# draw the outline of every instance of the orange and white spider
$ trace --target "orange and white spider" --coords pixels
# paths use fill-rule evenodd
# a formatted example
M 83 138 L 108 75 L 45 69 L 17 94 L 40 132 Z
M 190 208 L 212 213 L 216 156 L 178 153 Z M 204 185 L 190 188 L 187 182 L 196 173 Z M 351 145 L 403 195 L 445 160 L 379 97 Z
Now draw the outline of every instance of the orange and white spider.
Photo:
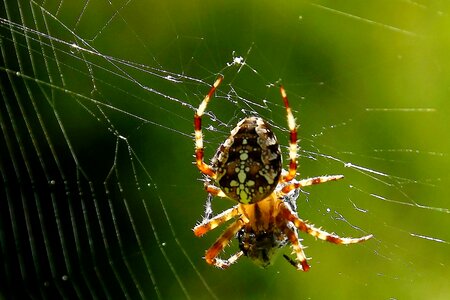
M 237 218 L 205 253 L 205 259 L 207 263 L 222 269 L 228 267 L 244 254 L 260 266 L 265 267 L 271 263 L 271 258 L 278 248 L 290 243 L 296 255 L 295 260 L 283 255 L 298 270 L 308 271 L 309 266 L 297 233 L 297 229 L 322 240 L 337 244 L 348 244 L 359 243 L 370 239 L 372 234 L 359 238 L 344 238 L 328 233 L 305 222 L 297 216 L 294 192 L 303 187 L 342 179 L 343 175 L 322 176 L 299 180 L 295 179 L 297 168 L 297 128 L 284 88 L 280 87 L 281 95 L 286 109 L 288 125 L 290 132 L 289 159 L 289 171 L 282 170 L 282 158 L 279 144 L 268 123 L 261 118 L 255 116 L 243 118 L 231 132 L 231 134 L 219 148 L 209 165 L 204 162 L 203 133 L 202 135 L 201 119 L 207 105 L 223 78 L 219 76 L 194 115 L 196 164 L 199 170 L 207 177 L 204 189 L 213 196 L 226 197 L 239 202 L 235 206 L 211 218 L 207 217 L 193 229 L 195 236 L 201 236 L 233 218 Z M 237 236 L 240 251 L 225 260 L 217 257 L 230 240 Z

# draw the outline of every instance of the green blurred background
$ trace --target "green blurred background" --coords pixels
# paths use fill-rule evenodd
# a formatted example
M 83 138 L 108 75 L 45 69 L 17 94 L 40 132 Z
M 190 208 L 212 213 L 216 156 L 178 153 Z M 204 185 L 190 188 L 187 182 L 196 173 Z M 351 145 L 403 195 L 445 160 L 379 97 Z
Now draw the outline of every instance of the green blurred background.
M 4 296 L 108 298 L 283 299 L 365 298 L 370 299 L 446 299 L 450 298 L 449 167 L 449 51 L 450 5 L 445 1 L 208 1 L 116 1 L 108 2 L 60 1 L 3 1 L 1 28 L 2 150 L 1 243 L 5 266 L 2 270 Z M 281 145 L 288 145 L 285 114 L 277 85 L 283 82 L 299 125 L 301 177 L 344 173 L 344 181 L 304 189 L 297 202 L 299 216 L 342 236 L 360 236 L 371 233 L 376 237 L 361 245 L 337 246 L 303 236 L 312 269 L 307 273 L 298 272 L 279 255 L 272 267 L 262 271 L 245 257 L 225 272 L 208 266 L 201 258 L 223 229 L 219 227 L 200 240 L 190 230 L 202 216 L 206 197 L 198 170 L 193 165 L 193 113 L 219 73 L 226 76 L 204 119 L 206 154 L 208 159 L 238 121 L 247 114 L 259 114 L 273 124 Z M 216 213 L 235 204 L 230 201 L 214 199 L 213 206 Z M 237 56 L 245 58 L 245 65 L 229 65 Z M 236 248 L 235 242 L 226 252 L 230 255 Z M 288 247 L 278 252 L 291 253 Z

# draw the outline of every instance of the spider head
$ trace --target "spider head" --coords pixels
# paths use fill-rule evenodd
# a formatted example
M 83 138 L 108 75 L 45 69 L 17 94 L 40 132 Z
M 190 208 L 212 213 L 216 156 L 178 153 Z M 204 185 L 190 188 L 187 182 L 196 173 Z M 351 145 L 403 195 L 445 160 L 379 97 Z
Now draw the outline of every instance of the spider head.
M 281 174 L 282 164 L 282 160 L 280 148 L 275 135 L 272 131 L 268 123 L 258 117 L 250 117 L 242 119 L 235 128 L 231 131 L 231 135 L 218 149 L 212 161 L 217 173 L 216 181 L 222 191 L 230 198 L 242 204 L 250 204 L 258 202 L 269 196 L 274 190 L 278 183 Z
M 263 268 L 267 267 L 271 264 L 273 256 L 276 253 L 277 249 L 283 247 L 287 242 L 286 236 L 276 229 L 272 230 L 256 232 L 247 228 L 242 228 L 238 233 L 239 249 L 257 265 Z

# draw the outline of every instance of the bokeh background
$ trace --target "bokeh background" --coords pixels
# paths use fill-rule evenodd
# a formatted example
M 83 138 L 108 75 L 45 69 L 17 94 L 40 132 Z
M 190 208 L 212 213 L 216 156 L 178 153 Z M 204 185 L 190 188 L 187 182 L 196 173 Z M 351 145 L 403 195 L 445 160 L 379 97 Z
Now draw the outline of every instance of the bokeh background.
M 449 139 L 449 49 L 450 7 L 446 1 L 147 1 L 4 1 L 0 11 L 0 118 L 1 127 L 0 152 L 1 191 L 0 198 L 0 298 L 74 298 L 223 299 L 237 297 L 244 299 L 322 299 L 326 298 L 409 299 L 448 299 L 450 270 Z M 282 145 L 288 145 L 285 114 L 277 86 L 283 82 L 299 125 L 301 177 L 344 173 L 343 181 L 305 189 L 298 198 L 298 213 L 304 219 L 343 236 L 360 236 L 371 233 L 376 237 L 361 245 L 337 246 L 303 236 L 312 269 L 307 273 L 298 272 L 279 255 L 271 267 L 263 271 L 244 258 L 225 272 L 208 266 L 201 257 L 221 232 L 221 227 L 198 240 L 190 230 L 202 217 L 206 197 L 198 170 L 193 165 L 193 113 L 219 73 L 226 76 L 204 118 L 206 155 L 209 159 L 240 118 L 255 113 L 270 121 Z M 213 209 L 217 213 L 235 204 L 229 200 L 213 200 Z M 235 242 L 226 253 L 237 251 Z M 278 252 L 290 254 L 287 247 Z

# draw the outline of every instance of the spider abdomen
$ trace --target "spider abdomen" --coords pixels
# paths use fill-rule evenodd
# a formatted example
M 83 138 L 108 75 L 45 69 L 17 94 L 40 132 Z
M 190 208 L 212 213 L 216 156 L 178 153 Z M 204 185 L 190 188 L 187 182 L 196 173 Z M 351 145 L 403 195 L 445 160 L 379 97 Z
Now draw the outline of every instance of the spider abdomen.
M 255 203 L 264 199 L 270 195 L 277 185 L 281 174 L 282 164 L 282 160 L 279 146 L 276 137 L 268 125 L 263 119 L 256 117 L 249 117 L 242 120 L 231 132 L 230 136 L 219 148 L 212 161 L 213 166 L 215 166 L 217 174 L 216 181 L 221 189 L 228 197 L 237 201 L 243 204 Z

